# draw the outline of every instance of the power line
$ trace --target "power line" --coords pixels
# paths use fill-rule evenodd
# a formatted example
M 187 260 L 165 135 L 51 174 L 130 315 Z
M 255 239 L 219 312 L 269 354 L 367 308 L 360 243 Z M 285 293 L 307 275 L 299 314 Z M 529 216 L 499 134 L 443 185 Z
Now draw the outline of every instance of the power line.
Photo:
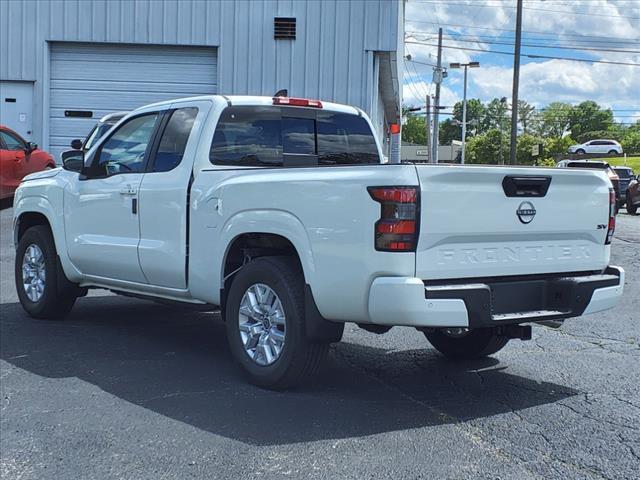
M 574 50 L 587 51 L 608 52 L 621 53 L 640 54 L 640 51 L 636 50 L 610 49 L 593 47 L 575 46 L 560 46 L 550 45 L 532 44 L 522 43 L 523 47 L 541 48 L 552 49 L 557 49 Z M 456 42 L 492 44 L 499 45 L 514 45 L 514 42 L 510 42 L 489 40 L 472 40 L 456 38 L 448 34 L 451 38 L 451 40 Z
M 423 78 L 421 86 L 425 97 L 429 95 L 430 93 L 431 86 L 430 84 L 428 88 L 425 86 L 426 83 Z M 420 80 L 421 76 L 418 72 L 414 64 L 410 62 L 410 65 L 414 72 L 418 80 Z M 407 52 L 411 55 L 410 51 L 407 46 Z
M 479 27 L 470 25 L 438 23 L 434 22 L 418 20 L 405 20 L 409 23 L 420 23 L 445 26 L 459 28 L 463 28 L 479 30 L 501 31 L 506 32 L 515 32 L 515 29 L 506 29 L 495 27 Z M 636 38 L 628 39 L 630 38 L 604 36 L 588 35 L 563 33 L 558 33 L 557 36 L 567 36 L 585 38 L 597 38 L 611 40 L 636 41 L 640 41 L 640 38 Z M 523 30 L 523 34 L 526 33 L 548 35 L 554 35 L 553 33 L 547 32 Z
M 576 45 L 579 47 L 587 46 L 610 47 L 610 44 L 616 44 L 612 47 L 619 47 L 627 45 L 635 46 L 639 44 L 640 38 L 638 41 L 614 40 L 578 39 L 569 38 L 563 39 L 556 37 L 527 37 L 523 39 L 527 41 L 546 42 L 569 42 L 569 44 L 586 44 L 584 45 Z M 448 32 L 446 34 L 452 37 L 464 37 L 468 39 L 485 39 L 503 41 L 511 37 L 502 34 L 486 35 L 474 33 Z M 435 35 L 433 31 L 410 30 L 405 30 L 405 33 L 423 35 Z
M 583 59 L 568 57 L 549 56 L 532 54 L 523 54 L 520 56 L 523 56 L 534 59 L 551 59 L 569 61 L 584 62 L 589 63 L 610 64 L 632 66 L 640 66 L 640 63 L 620 62 L 600 60 Z M 493 50 L 479 49 L 468 47 L 460 47 L 445 45 L 442 46 L 444 48 L 469 51 L 473 51 L 496 54 L 509 55 L 513 57 L 514 53 L 510 52 L 497 51 Z M 436 44 L 414 41 L 409 41 L 405 40 L 405 43 L 429 46 L 437 46 Z
M 405 70 L 411 82 L 413 95 L 416 95 L 416 98 L 419 99 L 423 96 L 421 91 L 420 84 L 420 78 L 418 74 L 417 78 L 415 78 L 409 69 L 406 62 L 405 61 L 404 66 Z
M 580 15 L 585 16 L 618 18 L 630 20 L 640 20 L 640 17 L 631 17 L 619 15 L 598 13 L 599 14 L 576 11 L 559 10 L 545 9 L 533 7 L 523 7 L 523 9 L 534 11 L 553 13 L 561 13 L 571 15 Z M 441 3 L 448 6 L 460 6 L 480 8 L 490 7 L 497 8 L 501 8 L 516 9 L 516 7 L 512 5 L 490 5 L 486 4 L 482 5 L 472 4 L 464 2 L 455 2 L 447 1 L 445 2 L 441 0 L 431 1 L 419 0 L 416 3 L 434 4 Z
M 403 82 L 408 85 L 413 94 L 416 98 L 416 99 L 420 99 L 421 95 L 417 88 L 415 84 L 416 83 L 412 76 L 411 75 L 407 67 L 406 63 L 405 62 L 404 67 L 405 71 L 407 75 L 405 79 L 408 77 L 410 81 L 411 82 Z
M 413 59 L 409 60 L 405 59 L 405 61 L 415 63 L 422 65 L 434 67 L 437 67 L 437 65 L 435 64 L 425 62 L 414 60 Z

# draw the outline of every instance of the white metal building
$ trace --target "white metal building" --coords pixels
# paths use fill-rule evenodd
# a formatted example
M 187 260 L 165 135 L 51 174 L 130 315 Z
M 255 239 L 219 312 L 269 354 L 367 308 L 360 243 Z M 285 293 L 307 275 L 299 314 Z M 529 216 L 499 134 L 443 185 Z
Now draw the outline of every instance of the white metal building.
M 401 106 L 399 67 L 403 54 L 404 22 L 404 0 L 253 0 L 221 1 L 182 0 L 0 0 L 0 121 L 58 156 L 74 138 L 82 138 L 99 118 L 109 112 L 132 109 L 155 101 L 210 93 L 270 95 L 281 89 L 287 89 L 290 96 L 316 98 L 359 106 L 371 116 L 380 134 L 385 134 L 388 124 L 398 122 Z

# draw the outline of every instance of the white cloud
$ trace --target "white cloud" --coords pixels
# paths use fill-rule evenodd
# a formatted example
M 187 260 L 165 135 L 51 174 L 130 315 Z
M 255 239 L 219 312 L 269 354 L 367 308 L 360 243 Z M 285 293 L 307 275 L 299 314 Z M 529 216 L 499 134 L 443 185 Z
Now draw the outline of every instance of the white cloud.
M 640 110 L 640 67 L 557 60 L 534 61 L 523 56 L 520 77 L 520 98 L 540 106 L 553 101 L 578 102 L 591 99 L 604 106 L 628 110 Z M 567 45 L 590 44 L 585 35 L 596 35 L 599 40 L 624 39 L 631 42 L 617 49 L 640 50 L 640 1 L 610 0 L 575 0 L 563 2 L 550 0 L 546 2 L 526 2 L 523 17 L 524 32 L 547 32 L 545 36 L 553 35 L 557 42 Z M 414 40 L 437 44 L 437 28 L 440 23 L 449 32 L 455 31 L 474 36 L 478 43 L 457 42 L 445 34 L 445 45 L 480 49 L 510 51 L 512 46 L 482 43 L 486 35 L 501 36 L 509 42 L 515 22 L 515 2 L 464 0 L 448 3 L 435 0 L 424 1 L 410 0 L 407 4 L 406 31 Z M 503 96 L 511 97 L 512 76 L 511 57 L 486 53 L 444 48 L 443 53 L 443 64 L 460 61 L 479 60 L 482 66 L 469 72 L 469 96 L 487 100 Z M 435 64 L 436 47 L 407 44 L 405 49 L 416 60 Z M 594 59 L 635 63 L 640 63 L 640 54 L 606 52 L 591 52 Z M 448 104 L 461 99 L 461 72 L 451 72 L 444 85 L 452 97 Z M 423 80 L 431 78 L 431 67 L 415 65 Z M 566 50 L 556 56 L 577 57 L 581 52 Z M 406 98 L 411 99 L 411 94 L 407 91 Z M 466 26 L 479 27 L 471 30 Z
M 403 103 L 408 106 L 414 107 L 419 106 L 424 107 L 426 100 L 426 94 L 429 90 L 430 84 L 421 80 L 420 82 L 411 82 L 403 84 Z M 443 85 L 440 92 L 440 104 L 444 106 L 451 107 L 459 100 L 458 95 L 447 86 Z M 435 95 L 435 84 L 431 89 L 431 94 Z M 446 111 L 450 111 L 449 107 Z
M 556 60 L 550 60 L 542 62 L 530 63 L 521 66 L 519 96 L 533 104 L 544 105 L 554 101 L 561 101 L 575 103 L 588 99 L 593 100 L 604 106 L 618 105 L 626 103 L 636 106 L 640 93 L 640 71 L 638 67 L 568 62 Z M 473 71 L 470 81 L 473 85 L 475 93 L 484 100 L 505 95 L 510 97 L 512 84 L 512 68 L 488 66 Z

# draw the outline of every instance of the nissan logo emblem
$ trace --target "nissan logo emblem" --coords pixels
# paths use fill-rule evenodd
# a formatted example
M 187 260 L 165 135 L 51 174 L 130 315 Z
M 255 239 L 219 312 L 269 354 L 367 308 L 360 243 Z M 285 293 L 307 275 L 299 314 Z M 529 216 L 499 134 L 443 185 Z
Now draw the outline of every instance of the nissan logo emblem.
M 531 202 L 525 201 L 520 204 L 516 211 L 517 216 L 521 223 L 526 224 L 530 223 L 534 218 L 536 214 L 536 210 L 534 206 Z

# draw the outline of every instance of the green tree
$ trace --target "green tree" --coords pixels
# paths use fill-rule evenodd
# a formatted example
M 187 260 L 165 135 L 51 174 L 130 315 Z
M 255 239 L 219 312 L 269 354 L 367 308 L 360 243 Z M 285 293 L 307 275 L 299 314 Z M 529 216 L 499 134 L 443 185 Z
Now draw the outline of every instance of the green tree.
M 561 102 L 552 102 L 542 110 L 539 116 L 538 128 L 536 129 L 538 134 L 545 137 L 563 137 L 563 135 L 569 131 L 573 107 L 569 104 Z
M 486 113 L 486 109 L 480 99 L 467 99 L 467 106 L 466 118 L 467 122 L 467 136 L 471 136 L 483 132 L 481 125 Z M 463 102 L 457 102 L 453 108 L 453 118 L 459 122 L 462 122 L 463 112 Z
M 452 140 L 461 140 L 463 109 L 463 102 L 456 102 L 452 109 L 453 117 L 440 122 L 439 140 L 441 145 L 446 145 L 450 144 Z M 483 119 L 485 114 L 485 108 L 480 99 L 467 99 L 467 130 L 466 134 L 468 138 L 482 132 Z
M 532 146 L 544 143 L 543 139 L 539 137 L 528 134 L 523 134 L 517 137 L 516 156 L 516 163 L 520 165 L 533 165 L 537 163 L 537 161 L 541 160 L 546 157 L 543 150 L 539 156 L 535 157 L 532 154 Z
M 508 131 L 510 127 L 510 116 L 508 112 L 509 108 L 507 102 L 497 98 L 494 98 L 487 106 L 483 126 L 484 130 L 495 129 L 501 130 L 504 132 Z
M 499 157 L 501 138 L 505 149 L 505 159 L 508 158 L 508 140 L 505 135 L 501 133 L 499 129 L 492 129 L 484 133 L 470 138 L 466 145 L 465 158 L 466 163 L 477 164 L 499 164 Z
M 640 154 L 640 129 L 634 130 L 629 129 L 629 130 L 624 137 L 621 142 L 624 151 L 628 154 Z
M 450 118 L 440 123 L 439 134 L 439 141 L 441 145 L 450 145 L 453 140 L 461 140 L 461 127 L 455 119 Z
M 405 117 L 406 121 L 402 127 L 402 140 L 420 145 L 426 145 L 426 129 L 425 118 L 417 115 L 407 114 Z
M 534 123 L 535 117 L 535 107 L 527 102 L 523 100 L 518 100 L 518 121 L 522 128 L 523 134 L 527 134 L 531 129 L 532 124 Z
M 569 136 L 563 137 L 549 137 L 545 138 L 544 143 L 544 149 L 545 157 L 549 158 L 566 154 L 570 146 L 577 143 Z
M 569 118 L 569 127 L 572 137 L 581 142 L 587 141 L 591 139 L 590 132 L 605 131 L 610 129 L 614 124 L 613 112 L 609 109 L 601 109 L 596 102 L 590 100 L 583 102 L 572 108 Z

